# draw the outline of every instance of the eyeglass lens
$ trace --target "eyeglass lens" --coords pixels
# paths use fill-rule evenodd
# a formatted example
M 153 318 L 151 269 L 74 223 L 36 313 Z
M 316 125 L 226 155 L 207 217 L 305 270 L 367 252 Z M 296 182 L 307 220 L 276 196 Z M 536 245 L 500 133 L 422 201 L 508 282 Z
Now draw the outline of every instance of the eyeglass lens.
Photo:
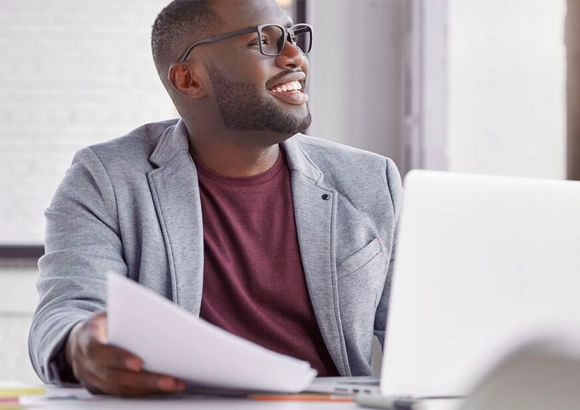
M 263 54 L 272 56 L 280 54 L 284 47 L 287 38 L 285 38 L 286 34 L 281 27 L 273 25 L 270 25 L 262 27 L 260 35 L 260 46 Z M 300 48 L 304 53 L 308 53 L 310 51 L 311 43 L 311 29 L 307 26 L 295 26 L 293 34 L 290 34 L 292 38 L 292 43 Z

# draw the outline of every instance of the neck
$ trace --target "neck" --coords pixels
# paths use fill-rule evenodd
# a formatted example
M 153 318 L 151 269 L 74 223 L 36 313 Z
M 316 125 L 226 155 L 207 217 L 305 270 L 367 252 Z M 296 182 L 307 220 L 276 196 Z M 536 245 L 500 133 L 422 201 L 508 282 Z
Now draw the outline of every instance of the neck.
M 268 170 L 274 165 L 278 158 L 280 151 L 279 143 L 263 147 L 225 143 L 213 141 L 209 143 L 195 139 L 190 137 L 190 154 L 200 161 L 206 166 L 215 172 L 225 176 L 234 177 L 245 177 L 257 175 Z
M 188 133 L 190 154 L 213 171 L 225 176 L 236 177 L 244 177 L 253 176 L 266 171 L 275 164 L 280 152 L 280 143 L 292 136 L 270 131 L 238 131 L 225 128 L 220 120 L 207 112 L 194 119 L 184 118 Z

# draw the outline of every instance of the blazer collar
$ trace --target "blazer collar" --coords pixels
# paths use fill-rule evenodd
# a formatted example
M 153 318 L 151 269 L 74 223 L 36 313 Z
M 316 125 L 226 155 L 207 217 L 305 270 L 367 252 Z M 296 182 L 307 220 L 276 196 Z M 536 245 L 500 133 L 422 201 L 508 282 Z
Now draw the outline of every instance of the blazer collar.
M 166 164 L 179 153 L 185 151 L 189 151 L 189 142 L 187 129 L 183 120 L 179 119 L 176 123 L 166 128 L 162 135 L 156 148 L 149 158 L 151 162 L 160 167 Z
M 289 171 L 296 171 L 300 173 L 310 180 L 315 183 L 319 183 L 323 176 L 322 172 L 320 170 L 306 154 L 298 141 L 297 137 L 304 136 L 301 134 L 296 134 L 296 135 L 285 141 L 280 145 L 285 149 L 287 156 Z
M 165 129 L 156 148 L 150 156 L 150 161 L 158 166 L 162 166 L 167 163 L 180 152 L 189 150 L 189 142 L 187 129 L 183 120 L 179 119 L 178 121 Z M 319 168 L 315 165 L 305 153 L 297 140 L 297 136 L 302 136 L 302 134 L 298 134 L 281 143 L 286 152 L 289 169 L 300 173 L 315 183 L 320 181 L 323 175 Z

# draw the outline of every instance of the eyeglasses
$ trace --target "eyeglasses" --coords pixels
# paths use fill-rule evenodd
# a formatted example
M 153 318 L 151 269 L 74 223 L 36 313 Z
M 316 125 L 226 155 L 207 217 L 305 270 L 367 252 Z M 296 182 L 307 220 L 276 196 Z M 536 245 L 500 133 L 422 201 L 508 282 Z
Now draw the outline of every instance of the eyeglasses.
M 200 44 L 207 43 L 212 43 L 236 36 L 257 32 L 259 49 L 262 54 L 268 56 L 276 56 L 281 54 L 287 41 L 294 45 L 299 47 L 305 54 L 310 52 L 312 44 L 312 26 L 305 24 L 297 24 L 288 28 L 275 24 L 264 24 L 253 27 L 210 37 L 200 40 L 190 45 L 178 60 L 179 63 L 184 62 L 194 47 Z

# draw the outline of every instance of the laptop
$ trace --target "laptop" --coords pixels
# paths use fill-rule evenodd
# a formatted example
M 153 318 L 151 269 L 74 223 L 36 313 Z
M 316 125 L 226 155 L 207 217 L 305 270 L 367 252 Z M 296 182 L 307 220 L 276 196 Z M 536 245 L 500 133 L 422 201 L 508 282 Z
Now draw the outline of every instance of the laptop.
M 344 393 L 379 393 L 384 396 L 435 397 L 467 396 L 483 373 L 507 351 L 534 337 L 580 328 L 580 182 L 490 176 L 414 170 L 408 173 L 404 182 L 405 190 L 390 299 L 380 381 L 372 378 L 317 378 L 308 391 Z

